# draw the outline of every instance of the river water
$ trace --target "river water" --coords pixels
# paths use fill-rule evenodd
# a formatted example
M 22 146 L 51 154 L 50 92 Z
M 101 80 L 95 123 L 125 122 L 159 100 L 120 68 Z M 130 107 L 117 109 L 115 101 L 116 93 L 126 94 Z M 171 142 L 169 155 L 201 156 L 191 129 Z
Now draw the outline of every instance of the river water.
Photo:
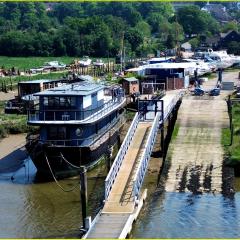
M 79 179 L 73 179 L 63 180 L 58 183 L 67 190 L 76 186 L 75 190 L 68 192 L 64 192 L 57 186 L 55 182 L 36 182 L 36 170 L 31 160 L 25 160 L 25 167 L 21 167 L 17 172 L 0 174 L 0 187 L 1 191 L 0 198 L 0 238 L 80 238 L 80 230 L 82 223 L 79 187 Z M 165 192 L 156 187 L 156 181 L 149 178 L 146 184 L 149 189 L 149 196 L 133 228 L 130 238 L 240 238 L 240 192 L 236 192 L 234 195 L 223 196 L 222 194 L 207 193 L 195 195 L 188 193 L 174 193 Z M 95 215 L 99 210 L 102 204 L 104 183 L 106 172 L 105 166 L 100 166 L 88 175 L 89 210 L 91 215 Z M 238 191 L 240 190 L 240 179 L 236 179 L 236 187 Z
M 1 191 L 0 198 L 0 238 L 80 238 L 80 229 L 82 225 L 81 205 L 80 200 L 79 179 L 71 179 L 59 181 L 59 184 L 66 190 L 70 190 L 76 186 L 75 190 L 69 192 L 65 192 L 58 187 L 55 182 L 36 182 L 36 170 L 31 160 L 25 160 L 25 167 L 21 167 L 17 172 L 0 174 L 0 187 Z M 94 216 L 99 210 L 102 203 L 99 199 L 103 199 L 103 185 L 106 174 L 106 170 L 104 166 L 100 166 L 96 170 L 91 172 L 88 176 L 89 203 L 90 201 L 89 210 Z M 14 179 L 11 180 L 12 175 Z

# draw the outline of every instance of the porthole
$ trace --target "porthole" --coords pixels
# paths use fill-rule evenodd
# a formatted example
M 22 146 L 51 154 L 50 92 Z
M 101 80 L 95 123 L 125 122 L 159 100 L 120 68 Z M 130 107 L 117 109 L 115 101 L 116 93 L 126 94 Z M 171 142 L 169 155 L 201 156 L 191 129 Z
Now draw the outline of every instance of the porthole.
M 76 136 L 81 136 L 83 132 L 82 128 L 77 128 L 75 132 Z

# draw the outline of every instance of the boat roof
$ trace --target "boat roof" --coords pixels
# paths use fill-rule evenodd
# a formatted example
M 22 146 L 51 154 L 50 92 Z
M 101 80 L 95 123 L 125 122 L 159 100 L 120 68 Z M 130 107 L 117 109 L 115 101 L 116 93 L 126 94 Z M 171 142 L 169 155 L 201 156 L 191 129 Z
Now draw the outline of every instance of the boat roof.
M 171 57 L 167 56 L 168 57 L 156 57 L 148 59 L 148 61 L 166 61 L 174 58 L 175 57 Z
M 191 62 L 174 63 L 169 63 L 165 62 L 163 63 L 151 64 L 145 67 L 147 69 L 172 69 L 185 68 L 183 69 L 187 68 L 194 67 L 192 66 L 196 64 Z
M 58 87 L 50 89 L 34 94 L 36 96 L 58 96 L 62 95 L 73 96 L 81 95 L 80 96 L 92 95 L 91 94 L 99 91 L 105 88 L 103 87 L 105 86 L 98 84 L 93 83 L 79 82 L 81 83 L 76 83 L 65 85 Z
M 134 77 L 127 77 L 129 78 L 125 78 L 123 79 L 129 82 L 133 82 L 138 81 L 138 79 Z
M 56 80 L 55 78 L 55 80 L 51 79 L 38 79 L 40 80 L 36 80 L 22 81 L 18 83 L 22 84 L 24 83 L 25 84 L 34 84 L 45 83 L 59 81 L 59 79 Z

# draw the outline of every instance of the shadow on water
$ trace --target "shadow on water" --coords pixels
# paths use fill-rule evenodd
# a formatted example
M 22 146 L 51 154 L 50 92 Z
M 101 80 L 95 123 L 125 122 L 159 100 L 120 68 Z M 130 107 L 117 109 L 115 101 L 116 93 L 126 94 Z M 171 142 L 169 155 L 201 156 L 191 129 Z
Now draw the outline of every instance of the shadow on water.
M 79 177 L 69 179 L 59 180 L 58 182 L 63 188 L 68 189 L 76 186 L 72 192 L 65 192 L 60 189 L 54 181 L 40 181 L 35 167 L 30 158 L 17 162 L 13 168 L 8 168 L 8 171 L 0 172 L 0 187 L 1 191 L 0 198 L 1 203 L 0 210 L 0 238 L 80 238 L 80 229 L 82 225 L 82 215 L 79 182 Z M 98 167 L 90 172 L 87 176 L 89 207 L 89 213 L 93 218 L 98 212 L 103 202 L 104 190 L 104 181 L 106 174 L 106 169 L 104 165 Z M 0 164 L 0 168 L 4 166 Z M 9 164 L 14 162 L 9 161 Z

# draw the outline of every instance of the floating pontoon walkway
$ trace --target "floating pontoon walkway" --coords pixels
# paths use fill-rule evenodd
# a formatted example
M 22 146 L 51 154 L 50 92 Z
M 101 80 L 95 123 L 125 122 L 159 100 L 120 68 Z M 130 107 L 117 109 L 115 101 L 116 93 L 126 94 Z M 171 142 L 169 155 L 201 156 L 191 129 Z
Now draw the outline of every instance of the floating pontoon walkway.
M 150 103 L 147 107 L 148 111 L 143 114 L 137 112 L 112 166 L 110 171 L 105 181 L 105 203 L 103 208 L 93 221 L 88 232 L 87 233 L 84 238 L 125 238 L 130 231 L 134 220 L 136 219 L 146 196 L 146 190 L 141 193 L 141 188 L 151 154 L 155 141 L 158 129 L 174 108 L 182 96 L 183 92 L 181 91 L 173 91 L 157 102 L 157 106 Z

